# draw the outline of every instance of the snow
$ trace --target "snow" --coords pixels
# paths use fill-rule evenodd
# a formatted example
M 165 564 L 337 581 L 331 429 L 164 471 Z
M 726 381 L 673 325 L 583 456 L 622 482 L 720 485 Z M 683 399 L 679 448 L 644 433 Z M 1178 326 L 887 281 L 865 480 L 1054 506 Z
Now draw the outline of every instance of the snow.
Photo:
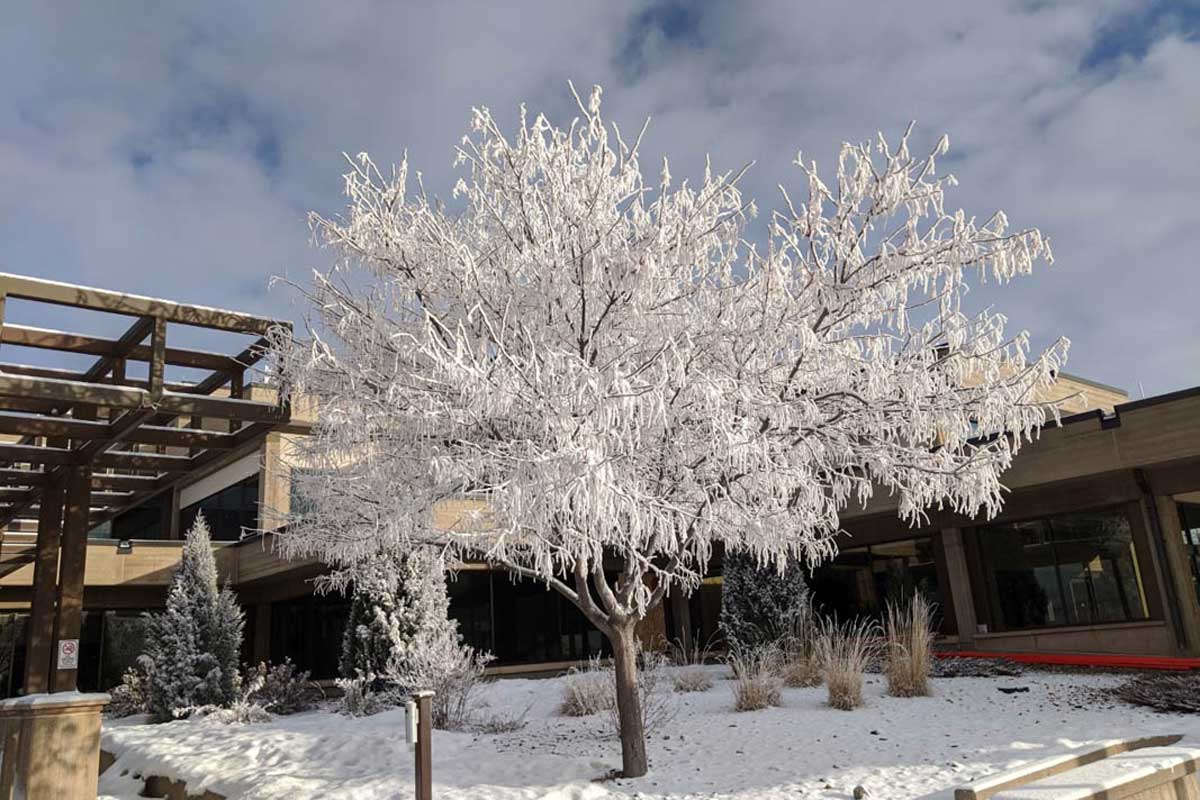
M 528 725 L 519 731 L 498 734 L 434 732 L 434 795 L 447 800 L 571 800 L 748 798 L 850 798 L 856 784 L 867 788 L 868 798 L 942 800 L 952 797 L 952 789 L 994 772 L 1114 738 L 1183 733 L 1179 747 L 1200 747 L 1200 717 L 1163 714 L 1093 698 L 1091 690 L 1113 685 L 1121 676 L 1032 673 L 1021 677 L 935 679 L 932 698 L 887 698 L 881 676 L 867 676 L 867 707 L 846 713 L 824 706 L 824 689 L 786 689 L 782 707 L 757 712 L 735 713 L 725 667 L 710 667 L 717 681 L 707 693 L 677 694 L 678 714 L 649 738 L 650 773 L 638 780 L 601 780 L 621 763 L 616 739 L 604 737 L 608 717 L 568 718 L 557 714 L 563 679 L 507 679 L 487 686 L 485 715 L 527 712 Z M 366 718 L 348 718 L 329 711 L 310 712 L 255 725 L 225 726 L 209 721 L 180 721 L 150 726 L 141 719 L 106 721 L 102 746 L 119 758 L 101 779 L 100 794 L 113 798 L 136 798 L 139 786 L 123 772 L 166 775 L 187 780 L 190 792 L 208 788 L 231 798 L 406 798 L 412 796 L 412 756 L 404 742 L 404 711 L 400 709 Z M 1028 687 L 1028 692 L 1000 692 L 1013 687 Z

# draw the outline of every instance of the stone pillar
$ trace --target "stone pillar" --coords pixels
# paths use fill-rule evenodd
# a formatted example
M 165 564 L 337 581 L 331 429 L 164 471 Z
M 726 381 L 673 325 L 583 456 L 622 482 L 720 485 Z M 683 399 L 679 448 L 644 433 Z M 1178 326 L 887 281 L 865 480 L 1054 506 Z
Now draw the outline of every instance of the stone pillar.
M 108 694 L 81 694 L 73 693 L 33 694 L 0 702 L 0 725 L 4 732 L 3 764 L 0 768 L 0 800 L 15 798 L 53 798 L 57 800 L 91 800 L 97 796 L 99 768 L 101 712 L 110 699 Z
M 941 538 L 950 585 L 948 588 L 952 596 L 960 648 L 968 649 L 974 646 L 977 627 L 974 602 L 969 571 L 963 546 L 961 528 L 947 528 L 941 530 Z

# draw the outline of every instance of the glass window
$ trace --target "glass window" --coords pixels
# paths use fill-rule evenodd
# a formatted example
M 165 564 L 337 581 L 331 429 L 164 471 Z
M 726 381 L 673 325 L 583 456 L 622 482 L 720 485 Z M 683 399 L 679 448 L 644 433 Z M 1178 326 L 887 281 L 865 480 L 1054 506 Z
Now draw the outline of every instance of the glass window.
M 111 538 L 122 540 L 140 539 L 145 540 L 158 540 L 166 537 L 162 527 L 164 509 L 169 493 L 163 492 L 134 508 L 120 514 L 112 520 L 110 531 Z
M 1146 609 L 1129 522 L 1124 513 L 1117 511 L 1074 513 L 1036 520 L 979 528 L 979 543 L 992 606 L 993 624 L 1002 630 L 1140 620 L 1146 618 Z
M 939 610 L 942 602 L 932 539 L 920 538 L 841 550 L 835 558 L 818 566 L 811 572 L 809 581 L 815 607 L 821 614 L 836 614 L 839 619 L 851 619 L 864 616 L 881 616 L 888 602 L 901 603 L 918 591 Z
M 244 529 L 254 531 L 258 526 L 258 510 L 259 476 L 256 474 L 183 509 L 180 513 L 180 534 L 185 534 L 193 524 L 198 514 L 202 511 L 209 526 L 214 541 L 237 541 L 242 537 Z

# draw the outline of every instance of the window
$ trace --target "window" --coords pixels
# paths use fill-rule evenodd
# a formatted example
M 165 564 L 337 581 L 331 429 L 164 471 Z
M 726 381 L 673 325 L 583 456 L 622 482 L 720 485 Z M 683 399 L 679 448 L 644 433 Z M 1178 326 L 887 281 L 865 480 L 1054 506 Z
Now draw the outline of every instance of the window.
M 835 558 L 816 567 L 809 576 L 814 606 L 823 613 L 831 613 L 842 619 L 881 615 L 888 602 L 901 603 L 918 591 L 940 610 L 942 602 L 932 539 L 920 538 L 841 550 Z
M 255 474 L 183 509 L 180 515 L 180 529 L 181 535 L 191 528 L 199 512 L 203 512 L 205 518 L 209 525 L 213 541 L 237 541 L 242 537 L 243 529 L 256 529 L 258 525 L 258 510 L 259 476 Z
M 163 492 L 134 508 L 120 514 L 112 520 L 109 536 L 114 539 L 123 540 L 139 539 L 146 540 L 156 540 L 165 538 L 163 527 L 164 506 L 169 496 L 169 492 Z M 92 535 L 100 535 L 101 531 L 97 530 Z
M 1146 609 L 1128 517 L 1119 510 L 1065 514 L 1049 518 L 980 528 L 978 533 L 981 556 L 991 603 L 992 623 L 999 630 L 1012 630 L 1064 625 L 1081 625 L 1146 619 Z

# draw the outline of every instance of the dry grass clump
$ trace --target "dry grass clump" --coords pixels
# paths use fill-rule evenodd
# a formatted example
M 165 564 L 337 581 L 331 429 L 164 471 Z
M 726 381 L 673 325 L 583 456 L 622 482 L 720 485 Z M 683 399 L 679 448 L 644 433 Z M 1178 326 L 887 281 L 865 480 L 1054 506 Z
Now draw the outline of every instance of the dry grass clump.
M 782 658 L 778 647 L 773 644 L 738 651 L 730 655 L 728 662 L 734 676 L 732 687 L 736 711 L 752 711 L 780 705 L 784 683 Z
M 708 691 L 714 684 L 711 674 L 704 668 L 711 656 L 711 646 L 694 643 L 688 648 L 680 639 L 667 643 L 666 647 L 670 661 L 677 668 L 673 675 L 674 691 L 683 693 Z
M 674 673 L 673 680 L 674 691 L 684 693 L 707 691 L 713 687 L 714 683 L 708 672 L 698 667 Z
M 828 694 L 828 704 L 832 707 L 843 710 L 851 710 L 863 704 L 862 689 L 865 669 L 877 652 L 878 626 L 874 621 L 866 619 L 840 624 L 833 618 L 824 620 L 819 626 L 816 642 L 816 651 L 821 667 Z
M 1200 713 L 1200 674 L 1187 673 L 1185 674 L 1143 674 L 1132 678 L 1113 690 L 1113 694 L 1119 699 L 1128 703 L 1152 708 L 1166 712 Z
M 817 651 L 817 623 L 811 612 L 799 616 L 795 619 L 788 634 L 780 641 L 781 672 L 784 683 L 788 688 L 806 688 L 820 685 L 822 678 L 822 670 Z
M 932 606 L 919 592 L 915 592 L 909 601 L 895 604 L 888 602 L 884 618 L 886 673 L 889 694 L 898 697 L 914 697 L 927 696 L 931 693 L 929 681 L 933 658 L 932 645 L 934 634 L 934 614 Z
M 599 656 L 589 659 L 587 666 L 581 669 L 572 667 L 564 681 L 563 700 L 559 710 L 566 716 L 587 716 L 612 709 L 615 705 L 614 681 L 612 669 L 603 664 Z

